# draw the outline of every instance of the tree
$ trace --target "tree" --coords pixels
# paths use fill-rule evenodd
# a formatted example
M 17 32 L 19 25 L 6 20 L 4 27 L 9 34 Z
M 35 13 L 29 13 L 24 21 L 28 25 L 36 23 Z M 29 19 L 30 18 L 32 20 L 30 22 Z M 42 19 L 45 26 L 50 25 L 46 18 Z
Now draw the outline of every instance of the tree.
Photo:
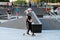
M 50 0 L 50 2 L 55 3 L 56 0 Z
M 15 4 L 26 4 L 26 1 L 22 0 L 18 0 L 13 3 Z

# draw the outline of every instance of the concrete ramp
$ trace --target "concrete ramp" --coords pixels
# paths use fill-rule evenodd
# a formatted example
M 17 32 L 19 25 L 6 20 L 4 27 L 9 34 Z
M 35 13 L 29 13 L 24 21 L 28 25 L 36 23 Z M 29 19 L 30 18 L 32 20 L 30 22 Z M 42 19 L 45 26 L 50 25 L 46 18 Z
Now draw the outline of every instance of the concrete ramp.
M 26 29 L 25 17 L 24 19 L 24 17 L 16 20 L 14 20 L 10 21 L 2 23 L 1 25 L 0 23 L 0 27 L 4 27 L 13 28 L 22 29 Z

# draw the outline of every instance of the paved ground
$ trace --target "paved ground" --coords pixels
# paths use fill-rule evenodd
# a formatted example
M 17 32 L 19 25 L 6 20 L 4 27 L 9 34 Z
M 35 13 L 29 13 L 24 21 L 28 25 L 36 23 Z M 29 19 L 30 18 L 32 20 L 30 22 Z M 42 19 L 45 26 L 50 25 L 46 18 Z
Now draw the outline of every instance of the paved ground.
M 34 34 L 37 36 L 31 36 L 30 34 L 30 36 L 26 34 L 26 36 L 23 36 L 23 33 L 26 33 L 26 30 L 19 29 L 15 29 L 11 28 L 0 27 L 0 40 L 60 40 L 60 30 L 43 30 L 42 33 L 40 33 Z

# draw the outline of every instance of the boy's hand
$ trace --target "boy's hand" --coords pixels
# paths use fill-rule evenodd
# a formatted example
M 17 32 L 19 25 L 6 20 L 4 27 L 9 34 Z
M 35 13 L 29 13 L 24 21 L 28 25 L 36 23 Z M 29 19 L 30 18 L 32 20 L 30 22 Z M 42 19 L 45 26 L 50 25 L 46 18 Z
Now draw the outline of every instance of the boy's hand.
M 27 20 L 30 22 L 32 22 L 32 20 Z

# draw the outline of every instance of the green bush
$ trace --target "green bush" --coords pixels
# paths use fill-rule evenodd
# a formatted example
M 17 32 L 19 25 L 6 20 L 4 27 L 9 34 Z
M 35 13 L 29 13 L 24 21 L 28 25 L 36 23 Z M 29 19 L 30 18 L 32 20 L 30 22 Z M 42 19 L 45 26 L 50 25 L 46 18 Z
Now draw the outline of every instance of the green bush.
M 15 1 L 14 4 L 28 4 L 24 1 Z

